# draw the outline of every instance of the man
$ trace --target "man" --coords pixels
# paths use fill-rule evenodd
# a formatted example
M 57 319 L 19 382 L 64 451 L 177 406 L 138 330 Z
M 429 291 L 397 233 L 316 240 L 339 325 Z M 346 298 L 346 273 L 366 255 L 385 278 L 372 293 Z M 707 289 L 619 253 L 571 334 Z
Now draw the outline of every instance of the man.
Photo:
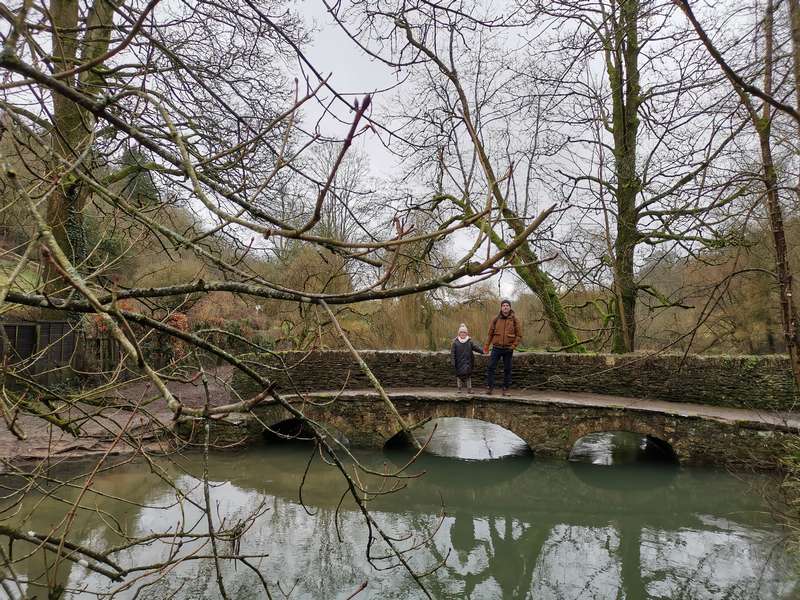
M 495 373 L 498 362 L 502 357 L 504 369 L 503 386 L 502 393 L 505 397 L 511 384 L 512 361 L 513 351 L 518 345 L 522 338 L 522 330 L 520 324 L 513 311 L 509 300 L 503 299 L 501 303 L 500 312 L 492 321 L 490 325 L 484 352 L 488 352 L 491 344 L 491 352 L 489 364 L 487 371 L 487 387 L 486 394 L 492 395 L 495 383 Z

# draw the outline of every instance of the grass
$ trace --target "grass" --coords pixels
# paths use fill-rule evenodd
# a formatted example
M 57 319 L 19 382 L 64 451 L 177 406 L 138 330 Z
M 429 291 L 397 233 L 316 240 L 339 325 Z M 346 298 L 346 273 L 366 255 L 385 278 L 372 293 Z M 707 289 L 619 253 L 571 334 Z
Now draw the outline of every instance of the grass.
M 29 292 L 35 290 L 39 282 L 39 276 L 36 263 L 30 263 L 18 274 L 11 288 L 18 291 Z M 9 278 L 17 264 L 17 260 L 0 258 L 0 286 L 7 285 Z

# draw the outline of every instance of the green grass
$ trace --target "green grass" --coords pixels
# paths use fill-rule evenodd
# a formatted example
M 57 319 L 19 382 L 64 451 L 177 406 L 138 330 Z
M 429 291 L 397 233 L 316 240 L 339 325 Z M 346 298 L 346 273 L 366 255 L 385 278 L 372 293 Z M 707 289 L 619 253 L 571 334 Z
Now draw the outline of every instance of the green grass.
M 35 290 L 39 281 L 39 275 L 35 263 L 33 264 L 28 264 L 17 276 L 11 288 L 18 291 L 29 292 Z M 18 262 L 14 261 L 0 259 L 0 286 L 7 285 L 9 278 Z

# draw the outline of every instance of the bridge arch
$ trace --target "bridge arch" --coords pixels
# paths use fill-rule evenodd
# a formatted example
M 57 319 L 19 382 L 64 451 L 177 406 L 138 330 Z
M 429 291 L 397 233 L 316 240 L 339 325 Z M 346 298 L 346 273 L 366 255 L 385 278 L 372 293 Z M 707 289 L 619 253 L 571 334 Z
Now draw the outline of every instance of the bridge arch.
M 571 448 L 568 457 L 569 461 L 588 462 L 595 464 L 611 465 L 637 463 L 662 463 L 679 464 L 680 461 L 675 450 L 670 444 L 663 440 L 650 435 L 643 436 L 631 432 L 619 431 L 609 431 L 592 433 L 578 439 Z
M 603 417 L 599 417 L 580 421 L 571 428 L 568 440 L 568 459 L 571 455 L 580 441 L 591 435 L 607 433 L 628 433 L 637 435 L 646 441 L 646 445 L 643 449 L 643 455 L 654 460 L 679 463 L 680 458 L 674 444 L 674 437 L 664 425 L 663 420 L 657 417 L 643 419 L 641 415 L 616 414 Z
M 295 417 L 291 417 L 271 424 L 267 424 L 263 432 L 263 436 L 266 441 L 274 442 L 281 441 L 309 441 L 313 439 L 313 433 L 307 423 Z
M 393 394 L 393 402 L 407 425 L 412 426 L 435 419 L 455 417 L 478 420 L 501 427 L 522 439 L 535 454 L 568 458 L 576 441 L 589 434 L 616 431 L 625 431 L 660 440 L 682 459 L 675 446 L 676 436 L 674 427 L 670 427 L 662 414 L 605 407 L 592 407 L 532 404 L 513 400 L 478 397 L 453 399 L 436 394 L 412 394 Z M 361 393 L 347 396 L 316 394 L 318 402 L 302 406 L 304 414 L 327 428 L 340 439 L 348 440 L 357 446 L 382 447 L 402 430 L 396 419 L 374 393 Z M 271 406 L 258 414 L 262 430 L 293 419 L 292 415 L 280 406 Z
M 309 441 L 313 439 L 313 433 L 309 424 L 302 421 L 294 415 L 279 405 L 272 405 L 256 412 L 250 421 L 251 435 L 255 435 L 263 442 L 272 443 L 286 441 Z M 341 426 L 342 420 L 336 418 L 336 414 L 327 415 L 324 411 L 318 410 L 303 410 L 304 414 L 323 427 L 329 437 L 350 446 L 349 431 Z
M 473 401 L 457 402 L 439 401 L 426 399 L 410 406 L 397 406 L 408 425 L 412 427 L 425 421 L 431 421 L 439 419 L 458 418 L 475 420 L 497 426 L 513 434 L 520 439 L 533 451 L 533 446 L 529 435 L 523 424 L 516 418 L 512 411 L 505 410 L 503 406 L 490 403 Z M 388 429 L 383 432 L 384 437 L 382 446 L 402 431 L 396 422 L 392 421 Z
M 582 419 L 574 424 L 570 429 L 568 441 L 570 447 L 581 438 L 593 433 L 599 433 L 615 431 L 623 431 L 638 434 L 644 437 L 649 436 L 660 439 L 671 445 L 674 441 L 671 435 L 665 430 L 663 419 L 655 418 L 645 418 L 639 413 L 633 415 L 617 413 L 605 416 L 595 416 L 590 419 Z
M 397 410 L 407 424 L 412 426 L 428 419 L 447 417 L 474 418 L 503 427 L 523 439 L 536 455 L 567 459 L 575 442 L 589 433 L 624 431 L 635 433 L 671 448 L 682 465 L 712 464 L 735 467 L 754 464 L 759 468 L 774 468 L 775 460 L 783 454 L 786 437 L 795 434 L 796 429 L 768 423 L 761 419 L 734 419 L 691 414 L 682 414 L 683 410 L 652 409 L 637 405 L 621 406 L 613 402 L 614 398 L 594 403 L 592 398 L 550 398 L 535 394 L 506 397 L 475 395 L 466 397 L 457 394 L 451 389 L 387 389 Z M 341 432 L 354 447 L 381 448 L 400 429 L 395 416 L 374 390 L 344 390 L 285 397 L 307 416 L 330 430 Z M 278 404 L 265 404 L 254 409 L 251 414 L 214 422 L 214 435 L 219 444 L 234 445 L 263 439 L 264 429 L 291 418 L 291 413 Z M 197 434 L 191 421 L 179 422 L 181 434 L 191 438 Z
M 431 437 L 429 453 L 440 456 L 448 456 L 474 460 L 488 460 L 525 455 L 533 455 L 533 450 L 527 440 L 509 428 L 494 422 L 476 417 L 448 416 L 437 416 L 431 418 L 413 432 L 420 443 L 424 443 Z M 389 449 L 408 447 L 409 443 L 404 432 L 399 430 L 385 442 L 384 448 Z M 435 433 L 433 427 L 437 428 Z

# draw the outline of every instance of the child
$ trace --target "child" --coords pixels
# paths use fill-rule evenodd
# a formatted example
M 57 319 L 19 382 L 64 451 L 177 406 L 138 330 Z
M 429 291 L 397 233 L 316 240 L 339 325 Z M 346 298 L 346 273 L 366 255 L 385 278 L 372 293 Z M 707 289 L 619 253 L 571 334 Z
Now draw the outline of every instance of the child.
M 457 378 L 458 392 L 463 393 L 462 385 L 466 386 L 467 393 L 471 393 L 472 389 L 471 380 L 471 376 L 474 366 L 474 357 L 473 352 L 484 354 L 481 346 L 472 341 L 468 334 L 468 330 L 465 324 L 461 323 L 458 330 L 458 335 L 453 341 L 451 349 L 452 360 Z

